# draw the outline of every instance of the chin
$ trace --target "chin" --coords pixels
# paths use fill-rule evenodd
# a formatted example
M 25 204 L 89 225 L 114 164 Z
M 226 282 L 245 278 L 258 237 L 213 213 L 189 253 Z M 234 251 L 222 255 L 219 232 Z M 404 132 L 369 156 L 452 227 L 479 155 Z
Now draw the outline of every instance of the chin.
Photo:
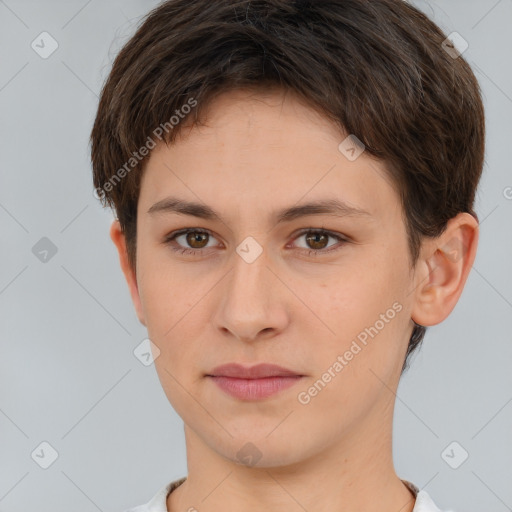
M 238 465 L 249 468 L 275 468 L 293 465 L 301 462 L 310 455 L 304 452 L 304 447 L 300 442 L 301 450 L 297 450 L 297 443 L 290 444 L 285 442 L 277 436 L 273 439 L 264 438 L 266 434 L 263 436 L 259 436 L 252 439 L 247 435 L 242 438 L 230 439 L 228 453 L 219 453 L 224 457 Z

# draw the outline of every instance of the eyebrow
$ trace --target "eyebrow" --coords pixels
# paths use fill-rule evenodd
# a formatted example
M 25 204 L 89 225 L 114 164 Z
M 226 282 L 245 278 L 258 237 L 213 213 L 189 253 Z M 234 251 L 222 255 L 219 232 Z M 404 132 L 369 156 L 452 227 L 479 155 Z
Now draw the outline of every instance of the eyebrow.
M 353 216 L 356 217 L 366 217 L 370 218 L 373 216 L 367 211 L 350 205 L 338 199 L 324 199 L 286 208 L 273 212 L 271 218 L 277 223 L 288 222 L 304 216 L 315 215 L 329 215 L 339 217 Z M 186 201 L 175 197 L 168 197 L 152 205 L 147 213 L 151 215 L 160 214 L 176 214 L 192 216 L 208 220 L 224 222 L 221 216 L 213 209 L 207 205 L 195 202 Z

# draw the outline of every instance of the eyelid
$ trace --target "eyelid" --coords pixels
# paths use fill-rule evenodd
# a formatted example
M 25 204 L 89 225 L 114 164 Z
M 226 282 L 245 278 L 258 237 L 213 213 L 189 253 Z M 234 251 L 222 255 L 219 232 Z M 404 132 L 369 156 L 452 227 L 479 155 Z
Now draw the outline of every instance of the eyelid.
M 309 255 L 313 254 L 317 255 L 327 254 L 333 251 L 339 250 L 343 245 L 350 242 L 350 239 L 346 236 L 340 233 L 333 232 L 325 228 L 321 227 L 322 228 L 304 228 L 297 232 L 293 236 L 293 241 L 302 236 L 306 234 L 315 233 L 319 233 L 324 234 L 330 237 L 337 239 L 338 243 L 330 247 L 323 249 L 318 249 L 298 248 L 302 251 L 305 252 Z M 339 245 L 341 242 L 341 246 Z
M 298 248 L 300 251 L 305 252 L 309 255 L 314 254 L 320 255 L 336 251 L 342 247 L 335 247 L 340 243 L 343 245 L 350 242 L 350 238 L 340 233 L 333 232 L 323 227 L 317 228 L 310 227 L 312 228 L 303 228 L 292 235 L 292 242 L 303 235 L 313 233 L 318 233 L 325 234 L 338 240 L 338 244 L 325 249 L 316 249 Z M 191 227 L 174 231 L 165 236 L 163 242 L 164 244 L 169 245 L 174 242 L 176 238 L 190 232 L 201 233 L 205 233 L 214 238 L 217 238 L 211 231 L 205 228 L 197 228 Z M 196 249 L 187 247 L 179 246 L 179 248 L 173 248 L 174 251 L 179 252 L 193 254 L 204 252 L 211 248 Z
M 212 231 L 205 228 L 196 228 L 193 227 L 189 228 L 185 228 L 171 232 L 164 237 L 163 244 L 171 244 L 179 236 L 188 234 L 189 232 L 198 233 L 206 233 L 211 237 L 216 238 Z M 206 249 L 195 249 L 186 247 L 182 247 L 182 249 L 187 249 L 191 251 L 203 251 Z

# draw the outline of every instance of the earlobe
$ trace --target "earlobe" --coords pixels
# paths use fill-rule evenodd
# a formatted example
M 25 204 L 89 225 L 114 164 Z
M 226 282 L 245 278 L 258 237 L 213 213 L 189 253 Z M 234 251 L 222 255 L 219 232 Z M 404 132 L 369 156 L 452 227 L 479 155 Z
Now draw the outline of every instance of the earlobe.
M 427 326 L 439 324 L 449 315 L 454 308 L 461 294 L 474 261 L 478 242 L 478 222 L 472 215 L 464 212 L 449 220 L 445 231 L 436 239 L 427 239 L 422 247 L 421 255 L 416 268 L 414 286 L 414 301 L 411 318 L 419 325 Z
M 146 326 L 145 318 L 140 297 L 136 275 L 129 262 L 125 237 L 119 222 L 116 218 L 113 222 L 110 229 L 110 237 L 116 247 L 118 252 L 121 269 L 125 277 L 130 293 L 139 321 L 145 326 Z

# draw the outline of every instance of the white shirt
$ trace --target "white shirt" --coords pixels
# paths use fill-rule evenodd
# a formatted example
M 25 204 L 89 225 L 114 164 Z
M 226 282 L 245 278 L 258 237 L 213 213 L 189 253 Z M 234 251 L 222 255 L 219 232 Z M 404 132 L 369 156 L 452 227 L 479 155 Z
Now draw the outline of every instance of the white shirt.
M 168 512 L 166 504 L 167 497 L 169 493 L 185 481 L 186 477 L 176 480 L 166 485 L 159 490 L 148 503 L 127 510 L 124 512 Z M 413 492 L 416 497 L 415 505 L 413 511 L 414 512 L 442 512 L 435 504 L 429 495 L 425 490 L 421 490 L 415 485 L 405 480 L 401 481 Z M 447 510 L 443 512 L 453 512 L 454 511 Z

